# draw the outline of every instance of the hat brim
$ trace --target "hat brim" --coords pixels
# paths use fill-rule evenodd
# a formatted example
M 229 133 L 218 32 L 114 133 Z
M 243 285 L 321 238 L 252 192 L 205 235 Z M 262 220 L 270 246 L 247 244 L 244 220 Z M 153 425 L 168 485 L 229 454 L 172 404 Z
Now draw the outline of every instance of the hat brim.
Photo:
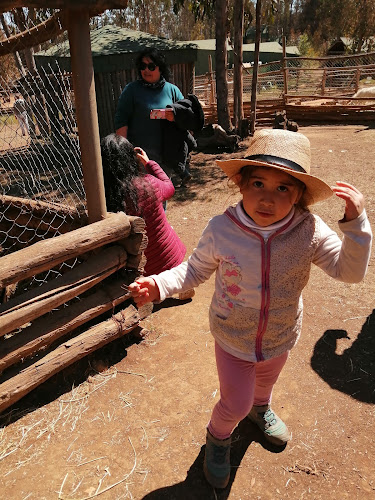
M 311 205 L 327 199 L 333 195 L 333 191 L 329 185 L 319 178 L 310 174 L 296 171 L 292 169 L 267 162 L 263 162 L 258 160 L 236 159 L 232 159 L 228 160 L 216 160 L 217 165 L 225 172 L 229 179 L 231 179 L 240 172 L 241 168 L 245 166 L 255 166 L 272 168 L 283 171 L 303 182 L 306 186 L 306 192 L 304 196 L 307 205 Z

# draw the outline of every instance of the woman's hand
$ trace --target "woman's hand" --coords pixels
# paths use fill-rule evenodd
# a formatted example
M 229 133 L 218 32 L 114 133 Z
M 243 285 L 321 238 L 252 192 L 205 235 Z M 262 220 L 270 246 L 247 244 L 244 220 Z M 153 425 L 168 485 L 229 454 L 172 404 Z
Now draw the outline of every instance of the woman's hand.
M 143 149 L 139 147 L 135 147 L 134 150 L 136 152 L 137 158 L 141 163 L 144 167 L 149 161 L 149 158 L 147 154 Z
M 141 307 L 147 303 L 156 301 L 160 299 L 160 293 L 158 287 L 153 279 L 148 277 L 139 277 L 136 281 L 132 283 L 128 286 L 128 290 L 130 291 L 133 298 L 138 307 Z
M 172 108 L 166 108 L 165 111 L 165 117 L 167 120 L 172 122 L 175 121 L 174 118 L 174 113 Z
M 359 216 L 363 211 L 365 207 L 364 198 L 362 194 L 358 189 L 351 185 L 345 182 L 337 181 L 336 186 L 332 186 L 332 189 L 337 196 L 345 201 L 345 210 L 344 221 L 349 221 L 353 220 Z

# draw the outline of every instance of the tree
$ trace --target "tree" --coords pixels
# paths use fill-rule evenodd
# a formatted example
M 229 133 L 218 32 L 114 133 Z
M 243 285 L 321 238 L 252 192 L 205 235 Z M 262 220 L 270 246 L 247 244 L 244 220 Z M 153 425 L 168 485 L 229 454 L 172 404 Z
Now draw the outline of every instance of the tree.
M 244 0 L 236 0 L 234 7 L 233 23 L 234 25 L 234 73 L 233 85 L 234 103 L 234 126 L 237 133 L 241 135 L 242 123 L 244 118 L 243 107 L 243 74 L 242 70 L 243 62 L 243 57 L 242 53 L 243 43 L 244 17 Z
M 216 71 L 216 83 L 217 111 L 218 123 L 228 132 L 232 131 L 233 127 L 231 122 L 228 97 L 227 68 L 227 27 L 228 9 L 227 0 L 216 0 L 215 7 L 216 18 L 215 21 L 216 43 L 215 55 Z
M 13 54 L 15 64 L 21 76 L 25 76 L 25 70 L 20 56 L 18 51 L 15 51 Z M 11 34 L 8 24 L 3 13 L 1 14 L 0 15 L 0 21 L 6 38 L 10 38 Z M 1 58 L 1 62 L 3 67 L 1 73 L 3 75 L 8 75 L 9 72 L 5 69 L 8 67 L 8 61 L 5 62 L 3 58 Z
M 189 0 L 189 4 L 196 19 L 202 19 L 206 16 L 211 17 L 215 12 L 215 31 L 216 45 L 215 54 L 216 76 L 216 89 L 217 113 L 218 123 L 228 132 L 233 130 L 230 116 L 228 96 L 227 69 L 227 45 L 228 23 L 228 0 L 208 0 L 204 1 L 194 0 Z M 185 0 L 175 0 L 174 5 L 175 13 L 184 5 Z
M 375 4 L 373 0 L 305 0 L 301 5 L 301 10 L 299 24 L 301 32 L 305 32 L 310 35 L 311 39 L 315 42 L 315 46 L 323 47 L 333 40 L 343 36 L 351 37 L 352 41 L 351 52 L 359 52 L 365 49 L 370 51 L 374 46 L 373 38 L 375 31 Z

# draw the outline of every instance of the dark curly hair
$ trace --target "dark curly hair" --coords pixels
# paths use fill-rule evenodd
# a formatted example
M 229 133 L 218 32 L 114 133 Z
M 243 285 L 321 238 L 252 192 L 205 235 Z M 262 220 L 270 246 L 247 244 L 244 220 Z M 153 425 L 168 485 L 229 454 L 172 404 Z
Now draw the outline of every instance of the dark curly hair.
M 144 194 L 148 196 L 155 196 L 149 183 L 144 180 L 145 173 L 142 169 L 133 146 L 128 140 L 121 136 L 113 133 L 105 137 L 101 140 L 101 151 L 105 191 L 107 210 L 111 212 L 123 211 L 131 215 L 142 215 L 142 211 L 138 204 L 140 193 Z
M 144 57 L 148 57 L 154 62 L 156 66 L 158 66 L 161 74 L 167 82 L 170 78 L 170 70 L 166 62 L 164 55 L 158 50 L 154 48 L 146 48 L 139 54 L 136 60 L 136 65 L 140 79 L 141 77 L 140 65 Z

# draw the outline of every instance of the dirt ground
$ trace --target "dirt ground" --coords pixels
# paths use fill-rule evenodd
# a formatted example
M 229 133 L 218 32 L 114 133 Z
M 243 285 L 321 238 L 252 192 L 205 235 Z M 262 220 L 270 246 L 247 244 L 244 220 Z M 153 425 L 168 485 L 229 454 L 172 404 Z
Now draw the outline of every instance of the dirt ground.
M 279 379 L 274 391 L 273 406 L 292 431 L 292 440 L 282 452 L 270 447 L 252 423 L 243 420 L 234 432 L 231 481 L 226 489 L 216 491 L 205 482 L 202 471 L 206 425 L 218 396 L 218 384 L 213 351 L 213 342 L 208 325 L 208 309 L 213 289 L 213 278 L 198 288 L 194 298 L 185 302 L 169 299 L 155 309 L 143 323 L 151 332 L 143 342 L 125 338 L 115 342 L 55 377 L 31 393 L 2 416 L 0 432 L 0 498 L 5 499 L 132 499 L 141 500 L 227 499 L 235 500 L 258 499 L 375 499 L 375 308 L 375 267 L 373 258 L 363 283 L 353 285 L 336 282 L 314 267 L 304 295 L 305 312 L 302 335 Z M 368 215 L 373 224 L 375 217 L 375 129 L 353 125 L 300 127 L 312 144 L 312 171 L 330 183 L 340 179 L 354 184 L 366 195 Z M 194 153 L 192 159 L 192 182 L 188 189 L 178 190 L 168 206 L 168 218 L 191 252 L 208 220 L 239 198 L 229 191 L 224 176 L 214 163 L 217 155 Z M 335 198 L 316 206 L 314 210 L 335 230 L 343 212 L 343 202 Z M 220 157 L 234 156 L 224 152 Z

